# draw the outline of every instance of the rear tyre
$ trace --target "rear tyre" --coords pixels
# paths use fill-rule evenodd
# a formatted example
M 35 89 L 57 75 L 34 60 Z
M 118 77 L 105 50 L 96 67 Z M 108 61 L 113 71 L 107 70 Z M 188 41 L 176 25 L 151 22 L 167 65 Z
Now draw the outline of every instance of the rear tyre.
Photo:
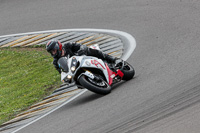
M 123 78 L 122 79 L 122 80 L 126 80 L 127 81 L 133 78 L 135 74 L 135 70 L 134 69 L 129 63 L 125 62 L 123 63 L 125 63 L 122 69 L 121 70 L 124 74 Z
M 102 79 L 98 81 L 96 81 L 84 75 L 81 75 L 79 79 L 79 83 L 84 87 L 93 92 L 103 95 L 105 95 L 111 92 L 111 87 L 107 82 Z

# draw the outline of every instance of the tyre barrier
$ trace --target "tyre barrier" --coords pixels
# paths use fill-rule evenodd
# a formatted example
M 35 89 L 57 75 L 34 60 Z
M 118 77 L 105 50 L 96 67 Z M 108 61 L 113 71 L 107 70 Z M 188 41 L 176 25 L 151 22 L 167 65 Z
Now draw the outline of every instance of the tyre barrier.
M 116 57 L 122 58 L 123 60 L 127 60 L 130 56 L 134 50 L 136 46 L 136 42 L 134 38 L 129 34 L 125 32 L 113 30 L 97 29 L 63 29 L 61 30 L 41 31 L 37 32 L 33 32 L 25 33 L 0 36 L 0 48 L 7 47 L 26 47 L 34 45 L 41 45 L 46 44 L 49 40 L 54 39 L 58 39 L 61 43 L 72 42 L 77 42 L 83 45 L 90 46 L 96 44 L 98 44 L 101 50 L 106 53 Z M 86 89 L 80 89 L 74 84 L 70 84 L 68 85 L 64 85 L 53 92 L 50 96 L 46 97 L 40 102 L 36 104 L 31 106 L 28 110 L 19 114 L 13 119 L 7 122 L 3 123 L 0 127 L 0 132 L 4 133 L 12 132 L 16 132 L 25 127 L 38 120 L 42 118 L 59 108 L 65 105 L 80 95 L 87 91 Z

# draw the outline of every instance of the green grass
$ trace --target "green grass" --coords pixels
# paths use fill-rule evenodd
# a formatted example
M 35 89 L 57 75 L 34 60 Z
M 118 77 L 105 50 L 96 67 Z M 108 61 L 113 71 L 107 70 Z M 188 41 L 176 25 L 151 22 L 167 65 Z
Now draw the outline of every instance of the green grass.
M 42 100 L 46 96 L 52 93 L 53 90 L 61 84 L 60 80 L 60 76 L 58 72 L 57 72 L 52 64 L 52 57 L 46 52 L 44 48 L 4 48 L 0 50 L 0 125 L 5 122 L 15 117 L 16 115 L 25 110 L 33 104 Z

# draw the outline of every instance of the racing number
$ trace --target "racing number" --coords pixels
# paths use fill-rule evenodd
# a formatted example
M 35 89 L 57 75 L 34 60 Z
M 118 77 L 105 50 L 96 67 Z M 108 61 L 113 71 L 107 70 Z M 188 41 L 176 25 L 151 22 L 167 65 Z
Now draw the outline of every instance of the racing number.
M 91 64 L 94 64 L 97 68 L 99 64 L 103 69 L 105 69 L 101 63 L 94 59 L 95 60 L 91 60 Z

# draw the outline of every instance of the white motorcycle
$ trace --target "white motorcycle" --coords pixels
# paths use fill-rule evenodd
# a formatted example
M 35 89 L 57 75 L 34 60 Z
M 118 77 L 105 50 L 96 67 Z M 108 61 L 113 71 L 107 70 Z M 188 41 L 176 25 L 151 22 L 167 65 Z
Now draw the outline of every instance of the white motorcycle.
M 58 64 L 61 69 L 61 81 L 65 83 L 71 83 L 75 82 L 76 85 L 81 88 L 86 88 L 91 91 L 100 94 L 105 95 L 111 92 L 111 86 L 116 83 L 120 82 L 122 80 L 128 80 L 132 79 L 135 74 L 135 70 L 134 69 L 130 64 L 125 61 L 120 62 L 117 64 L 110 64 L 106 62 L 103 62 L 102 60 L 95 57 L 89 56 L 73 56 L 69 58 L 63 57 L 58 60 Z

